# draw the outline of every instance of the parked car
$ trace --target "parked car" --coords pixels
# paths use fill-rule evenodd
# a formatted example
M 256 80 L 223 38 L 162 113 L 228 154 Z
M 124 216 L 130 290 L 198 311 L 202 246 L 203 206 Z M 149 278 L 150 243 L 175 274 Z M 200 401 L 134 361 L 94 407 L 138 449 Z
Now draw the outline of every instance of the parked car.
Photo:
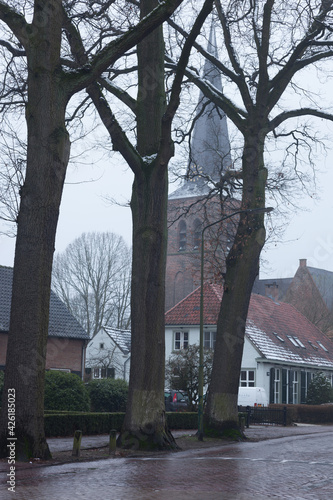
M 166 389 L 164 394 L 165 396 L 165 407 L 166 411 L 184 411 L 188 410 L 189 402 L 187 394 L 185 392 L 178 390 L 172 390 Z

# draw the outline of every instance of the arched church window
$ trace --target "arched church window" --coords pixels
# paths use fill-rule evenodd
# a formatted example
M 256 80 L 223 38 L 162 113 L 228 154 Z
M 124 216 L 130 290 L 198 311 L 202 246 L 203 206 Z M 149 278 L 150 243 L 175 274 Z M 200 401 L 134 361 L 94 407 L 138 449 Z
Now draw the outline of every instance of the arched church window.
M 186 250 L 187 240 L 187 227 L 185 221 L 180 221 L 179 226 L 179 251 L 184 251 Z
M 194 250 L 198 250 L 200 248 L 201 242 L 201 237 L 202 225 L 200 220 L 198 219 L 196 219 L 194 223 L 193 242 L 193 246 Z

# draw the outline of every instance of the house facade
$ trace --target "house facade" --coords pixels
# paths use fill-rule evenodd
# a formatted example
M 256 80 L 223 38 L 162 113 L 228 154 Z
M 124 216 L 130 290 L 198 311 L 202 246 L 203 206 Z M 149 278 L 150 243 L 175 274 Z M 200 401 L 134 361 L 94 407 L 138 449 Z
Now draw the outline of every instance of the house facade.
M 85 380 L 108 378 L 117 378 L 129 381 L 130 363 L 131 337 L 131 332 L 127 330 L 118 329 L 105 326 L 101 328 L 97 334 L 90 341 L 87 347 L 86 356 Z
M 261 295 L 252 294 L 246 325 L 246 330 L 239 385 L 245 387 L 263 387 L 269 397 L 269 403 L 297 404 L 306 402 L 307 389 L 315 373 L 323 372 L 333 384 L 333 342 L 293 306 Z M 199 344 L 200 289 L 198 288 L 166 313 L 166 359 L 181 349 L 185 349 L 192 344 Z M 205 284 L 204 291 L 204 349 L 214 349 L 216 338 L 216 324 L 222 296 L 222 288 L 216 285 Z
M 46 370 L 60 370 L 75 373 L 83 378 L 85 362 L 85 352 L 89 337 L 87 333 L 53 291 L 51 291 L 50 302 L 49 325 L 46 360 Z M 5 369 L 10 316 L 10 311 L 12 290 L 13 270 L 12 268 L 0 266 L 0 371 Z
M 264 295 L 286 302 L 292 305 L 329 337 L 333 340 L 333 272 L 322 269 L 312 267 L 307 265 L 307 259 L 300 259 L 298 268 L 293 278 L 267 279 L 262 280 L 257 279 L 253 288 L 253 293 Z

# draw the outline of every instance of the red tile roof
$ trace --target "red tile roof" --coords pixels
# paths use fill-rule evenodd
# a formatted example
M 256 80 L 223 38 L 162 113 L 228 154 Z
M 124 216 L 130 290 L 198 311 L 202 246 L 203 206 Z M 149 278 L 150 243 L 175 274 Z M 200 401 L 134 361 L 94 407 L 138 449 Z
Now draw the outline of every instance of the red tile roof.
M 269 298 L 259 295 L 252 294 L 249 309 L 246 327 L 246 336 L 264 358 L 281 362 L 314 365 L 333 369 L 333 342 L 306 318 L 292 306 L 286 303 L 276 302 Z M 194 325 L 200 325 L 200 288 L 198 288 L 166 313 L 165 320 L 167 326 Z M 222 296 L 222 287 L 215 285 L 205 284 L 204 291 L 204 325 L 216 325 Z
M 172 308 L 166 313 L 165 320 L 166 324 L 171 325 L 200 325 L 200 286 Z M 222 289 L 220 286 L 206 283 L 204 286 L 204 325 L 216 325 L 222 297 Z

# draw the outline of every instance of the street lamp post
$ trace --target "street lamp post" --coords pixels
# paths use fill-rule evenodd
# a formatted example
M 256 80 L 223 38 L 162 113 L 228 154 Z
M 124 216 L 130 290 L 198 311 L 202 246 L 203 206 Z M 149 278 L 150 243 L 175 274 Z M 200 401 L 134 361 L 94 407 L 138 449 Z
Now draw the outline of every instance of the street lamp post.
M 203 441 L 203 349 L 203 345 L 204 341 L 203 336 L 204 304 L 204 235 L 206 230 L 215 225 L 222 222 L 227 219 L 241 213 L 268 213 L 272 211 L 273 207 L 266 207 L 268 208 L 246 209 L 242 209 L 225 216 L 214 222 L 205 226 L 202 230 L 201 235 L 201 261 L 200 284 L 200 326 L 199 349 L 199 391 L 198 414 L 198 440 Z

